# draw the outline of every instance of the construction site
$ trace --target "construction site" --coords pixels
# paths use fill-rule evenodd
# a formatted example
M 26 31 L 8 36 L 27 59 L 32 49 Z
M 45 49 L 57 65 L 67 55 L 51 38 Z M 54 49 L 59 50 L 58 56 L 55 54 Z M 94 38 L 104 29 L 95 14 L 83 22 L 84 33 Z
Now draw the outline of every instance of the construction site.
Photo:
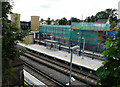
M 28 86 L 31 85 L 37 86 L 40 85 L 45 85 L 46 87 L 51 85 L 55 87 L 59 86 L 61 87 L 65 87 L 71 85 L 87 85 L 92 86 L 91 87 L 97 83 L 97 77 L 95 74 L 96 70 L 100 67 L 105 60 L 105 59 L 101 53 L 106 49 L 105 45 L 106 47 L 105 41 L 107 41 L 109 37 L 105 34 L 110 30 L 110 24 L 95 23 L 85 22 L 72 22 L 71 25 L 41 25 L 39 21 L 40 16 L 31 16 L 31 30 L 28 35 L 24 38 L 22 39 L 25 41 L 17 43 L 18 47 L 27 49 L 27 52 L 20 58 L 23 62 L 24 64 L 23 70 L 24 78 L 24 85 Z M 16 16 L 18 20 L 16 22 L 20 28 L 20 14 L 16 14 L 11 15 L 11 22 L 14 23 Z M 90 75 L 92 71 L 92 75 L 88 76 Z

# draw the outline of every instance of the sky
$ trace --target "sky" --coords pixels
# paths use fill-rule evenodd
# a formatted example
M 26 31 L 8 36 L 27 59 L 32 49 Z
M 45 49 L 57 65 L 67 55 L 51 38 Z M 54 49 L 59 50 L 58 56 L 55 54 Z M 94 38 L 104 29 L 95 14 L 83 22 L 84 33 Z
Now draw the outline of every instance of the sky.
M 94 15 L 98 12 L 101 11 L 103 11 L 108 8 L 118 9 L 118 4 L 119 0 L 12 0 L 14 1 L 14 5 L 12 11 L 13 13 L 17 13 L 21 14 L 20 20 L 23 21 L 29 21 L 31 20 L 31 16 L 40 16 L 40 20 L 42 18 L 46 20 L 49 16 L 52 19 L 60 19 L 64 17 L 67 17 L 65 18 L 70 19 L 72 17 L 76 17 L 82 20 L 89 16 Z

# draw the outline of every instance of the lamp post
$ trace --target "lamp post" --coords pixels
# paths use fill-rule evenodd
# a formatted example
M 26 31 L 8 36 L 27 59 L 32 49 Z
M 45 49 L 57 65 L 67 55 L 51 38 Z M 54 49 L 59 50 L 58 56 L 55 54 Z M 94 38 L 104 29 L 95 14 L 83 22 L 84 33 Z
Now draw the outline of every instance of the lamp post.
M 76 33 L 79 35 L 78 42 L 79 48 L 80 46 L 79 53 L 79 57 L 81 53 L 81 46 L 80 48 L 81 43 L 80 45 L 81 40 L 80 42 L 81 36 L 80 37 L 81 33 L 81 32 Z
M 85 38 L 83 36 L 82 38 L 84 41 L 83 42 L 83 46 L 82 55 L 82 59 L 84 59 L 84 51 L 85 43 Z
M 70 31 L 69 41 L 69 46 L 68 53 L 70 53 L 71 42 L 72 40 L 71 41 L 72 35 L 72 30 L 73 32 L 72 28 L 68 30 Z
M 79 48 L 79 46 L 73 46 L 75 47 L 71 47 L 70 51 L 71 49 L 71 54 L 70 63 L 70 67 L 69 80 L 69 87 L 71 84 L 71 78 L 72 66 L 72 58 L 73 50 L 77 48 Z
M 70 49 L 71 50 L 71 54 L 70 63 L 70 69 L 69 80 L 69 85 L 71 85 L 71 78 L 72 66 L 72 51 L 74 50 Z

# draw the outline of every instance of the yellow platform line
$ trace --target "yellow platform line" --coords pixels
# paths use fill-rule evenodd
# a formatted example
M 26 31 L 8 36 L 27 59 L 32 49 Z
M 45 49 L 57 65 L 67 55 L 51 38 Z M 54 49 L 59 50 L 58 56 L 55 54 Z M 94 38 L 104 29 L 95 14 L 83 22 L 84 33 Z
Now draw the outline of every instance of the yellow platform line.
M 29 87 L 30 87 L 25 81 L 24 83 L 25 85 Z

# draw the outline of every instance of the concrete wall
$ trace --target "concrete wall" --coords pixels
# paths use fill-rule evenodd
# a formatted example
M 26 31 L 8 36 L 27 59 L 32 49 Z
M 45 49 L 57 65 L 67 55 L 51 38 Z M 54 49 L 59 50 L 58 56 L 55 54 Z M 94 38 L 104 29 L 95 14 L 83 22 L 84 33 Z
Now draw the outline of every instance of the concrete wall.
M 20 29 L 20 14 L 16 13 L 12 13 L 14 14 L 11 14 L 11 23 L 15 23 Z
M 12 82 L 12 87 L 15 87 L 17 85 L 22 85 L 23 79 L 22 74 L 23 68 L 23 64 L 24 64 L 22 60 L 20 59 L 16 59 L 18 60 L 11 61 L 11 62 L 13 69 L 15 69 L 14 73 L 12 74 L 14 74 Z
M 31 31 L 39 31 L 39 24 L 40 24 L 39 20 L 39 16 L 31 16 Z

